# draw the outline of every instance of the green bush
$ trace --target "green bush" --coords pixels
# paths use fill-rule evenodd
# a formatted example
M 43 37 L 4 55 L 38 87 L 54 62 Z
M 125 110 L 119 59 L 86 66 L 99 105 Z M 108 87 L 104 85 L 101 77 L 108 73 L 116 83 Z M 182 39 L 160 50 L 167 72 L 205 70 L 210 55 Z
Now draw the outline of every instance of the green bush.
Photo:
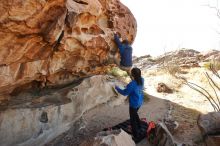
M 149 100 L 149 96 L 146 92 L 142 92 L 144 93 L 144 102 L 148 102 Z
M 210 69 L 211 63 L 209 62 L 207 62 L 203 64 L 203 67 L 207 69 Z
M 128 75 L 126 71 L 124 71 L 117 67 L 115 67 L 111 68 L 108 72 L 108 74 L 110 74 L 116 77 L 127 77 Z

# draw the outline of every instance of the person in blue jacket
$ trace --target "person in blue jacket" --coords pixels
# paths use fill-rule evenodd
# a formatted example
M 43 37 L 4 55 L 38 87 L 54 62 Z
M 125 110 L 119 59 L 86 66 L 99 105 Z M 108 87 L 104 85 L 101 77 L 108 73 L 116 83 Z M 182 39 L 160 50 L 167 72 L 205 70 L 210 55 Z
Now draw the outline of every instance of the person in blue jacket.
M 115 89 L 121 94 L 129 97 L 129 109 L 130 119 L 132 130 L 133 136 L 137 138 L 140 131 L 141 122 L 137 112 L 141 106 L 143 102 L 143 94 L 144 84 L 144 80 L 141 76 L 141 70 L 138 68 L 132 68 L 131 73 L 131 75 L 132 81 L 127 85 L 125 89 L 121 89 L 117 86 L 115 86 Z
M 130 70 L 132 66 L 132 48 L 128 41 L 129 40 L 125 40 L 121 42 L 118 35 L 116 34 L 114 34 L 114 38 L 115 42 L 117 45 L 119 49 L 120 55 L 121 56 L 120 67 L 124 70 Z

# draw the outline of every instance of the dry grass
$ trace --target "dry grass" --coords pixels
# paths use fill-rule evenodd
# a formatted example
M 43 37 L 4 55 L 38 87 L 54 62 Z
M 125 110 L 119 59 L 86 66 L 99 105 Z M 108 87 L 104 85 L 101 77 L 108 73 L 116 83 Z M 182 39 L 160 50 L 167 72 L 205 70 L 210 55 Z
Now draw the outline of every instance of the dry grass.
M 151 93 L 159 97 L 159 93 L 156 93 L 156 88 L 158 83 L 161 82 L 165 83 L 167 86 L 174 90 L 174 94 L 169 94 L 170 99 L 176 98 L 177 102 L 181 102 L 181 105 L 195 109 L 200 109 L 198 110 L 204 113 L 208 111 L 212 111 L 213 109 L 208 101 L 199 93 L 198 93 L 190 88 L 186 85 L 185 86 L 185 81 L 179 78 L 172 75 L 165 70 L 163 69 L 158 69 L 156 70 L 151 70 L 145 71 L 143 76 L 144 76 L 146 84 L 148 85 L 147 88 L 152 90 L 151 91 L 147 90 L 150 95 Z M 208 72 L 215 82 L 219 81 L 211 72 L 211 71 L 205 68 L 191 68 L 189 69 L 184 69 L 184 74 L 179 73 L 175 75 L 177 75 L 184 78 L 188 81 L 192 82 L 199 85 L 207 90 L 213 96 L 215 96 L 215 94 L 210 86 L 208 81 L 205 75 L 205 72 Z M 166 96 L 166 95 L 162 93 L 160 97 Z M 217 85 L 220 85 L 220 82 L 218 82 Z M 220 92 L 218 92 L 218 93 L 220 97 Z
M 181 69 L 178 65 L 172 64 L 168 65 L 167 65 L 163 68 L 167 71 L 166 72 L 173 76 L 176 76 L 176 74 L 181 72 Z
M 176 91 L 178 91 L 178 87 L 179 89 L 183 84 L 183 80 L 178 79 L 177 77 L 172 75 L 168 72 L 166 71 L 168 70 L 161 69 L 158 69 L 154 70 L 150 70 L 146 72 L 144 72 L 143 76 L 148 79 L 151 78 L 150 81 L 151 81 L 151 85 L 152 85 L 156 88 L 158 84 L 158 83 L 162 82 L 164 83 L 173 90 Z
M 203 72 L 203 75 L 199 76 L 200 78 L 200 82 L 190 81 L 186 80 L 186 84 L 193 90 L 198 92 L 199 93 L 205 98 L 209 101 L 215 111 L 220 111 L 220 98 L 219 100 L 220 94 L 220 78 L 215 67 L 213 71 L 213 67 L 211 63 L 209 69 L 212 71 L 207 71 Z M 203 79 L 201 81 L 201 78 L 205 78 Z M 205 85 L 204 83 L 205 81 Z

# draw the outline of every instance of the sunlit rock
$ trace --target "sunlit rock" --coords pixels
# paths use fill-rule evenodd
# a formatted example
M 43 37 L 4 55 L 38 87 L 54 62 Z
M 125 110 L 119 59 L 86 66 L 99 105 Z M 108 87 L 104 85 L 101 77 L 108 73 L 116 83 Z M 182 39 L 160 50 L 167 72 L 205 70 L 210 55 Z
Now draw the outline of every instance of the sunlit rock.
M 121 129 L 117 130 L 109 131 L 105 131 L 98 133 L 96 137 L 95 136 L 95 141 L 93 145 L 94 146 L 106 145 L 107 146 L 135 146 L 135 144 L 130 135 Z
M 46 86 L 54 86 L 71 82 L 80 78 L 103 73 L 105 70 L 104 66 L 113 63 L 112 58 L 118 58 L 118 51 L 113 40 L 113 32 L 119 32 L 123 39 L 128 38 L 129 41 L 133 42 L 136 35 L 136 21 L 129 9 L 122 4 L 117 0 L 108 0 L 104 1 L 98 0 L 85 0 L 81 1 L 75 0 L 65 0 L 41 1 L 35 0 L 31 1 L 27 0 L 23 0 L 9 1 L 1 0 L 0 5 L 0 34 L 1 38 L 0 43 L 0 93 L 10 93 L 18 87 L 26 86 L 30 82 L 35 81 L 39 82 L 39 88 Z

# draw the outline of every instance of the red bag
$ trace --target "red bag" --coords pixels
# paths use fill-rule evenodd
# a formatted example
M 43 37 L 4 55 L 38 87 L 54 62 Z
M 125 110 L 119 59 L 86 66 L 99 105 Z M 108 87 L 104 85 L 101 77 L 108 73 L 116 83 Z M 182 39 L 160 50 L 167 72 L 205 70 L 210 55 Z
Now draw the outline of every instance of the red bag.
M 148 123 L 147 133 L 146 133 L 148 141 L 152 144 L 155 144 L 156 138 L 156 124 L 152 121 Z

